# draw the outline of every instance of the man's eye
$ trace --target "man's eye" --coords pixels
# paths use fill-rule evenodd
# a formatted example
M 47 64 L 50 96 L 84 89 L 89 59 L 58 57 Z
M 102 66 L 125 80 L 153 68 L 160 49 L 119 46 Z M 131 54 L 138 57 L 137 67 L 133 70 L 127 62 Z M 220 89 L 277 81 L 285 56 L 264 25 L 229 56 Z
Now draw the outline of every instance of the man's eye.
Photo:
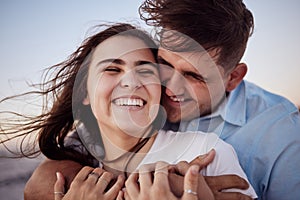
M 191 78 L 197 81 L 201 81 L 205 82 L 204 78 L 200 75 L 192 72 L 185 72 L 183 75 L 188 78 Z

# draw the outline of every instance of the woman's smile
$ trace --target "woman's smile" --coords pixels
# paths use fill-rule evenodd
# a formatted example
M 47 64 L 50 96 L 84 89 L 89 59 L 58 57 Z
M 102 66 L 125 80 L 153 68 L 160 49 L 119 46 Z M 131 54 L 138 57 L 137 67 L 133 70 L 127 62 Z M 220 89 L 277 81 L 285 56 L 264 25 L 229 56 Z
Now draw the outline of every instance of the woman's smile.
M 141 98 L 136 96 L 131 96 L 133 97 L 120 97 L 113 100 L 112 103 L 117 106 L 118 106 L 123 109 L 134 110 L 138 110 L 143 108 L 146 105 L 147 101 Z

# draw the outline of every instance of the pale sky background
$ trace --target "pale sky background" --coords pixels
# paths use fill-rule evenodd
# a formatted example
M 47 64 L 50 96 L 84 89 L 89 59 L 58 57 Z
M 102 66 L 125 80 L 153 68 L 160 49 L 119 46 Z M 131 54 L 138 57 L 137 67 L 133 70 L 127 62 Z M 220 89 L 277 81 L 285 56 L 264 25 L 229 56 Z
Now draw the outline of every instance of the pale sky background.
M 41 70 L 62 61 L 77 48 L 85 37 L 86 33 L 91 26 L 96 24 L 100 21 L 138 21 L 143 24 L 138 15 L 138 7 L 143 0 L 79 0 L 43 0 L 0 0 L 0 58 L 1 62 L 0 69 L 0 99 L 6 96 L 18 93 L 27 87 L 25 81 L 36 82 L 40 80 Z M 253 12 L 255 19 L 255 31 L 249 42 L 247 51 L 243 59 L 248 65 L 249 69 L 246 79 L 275 93 L 285 96 L 296 104 L 300 106 L 300 55 L 300 0 L 244 0 L 245 4 Z

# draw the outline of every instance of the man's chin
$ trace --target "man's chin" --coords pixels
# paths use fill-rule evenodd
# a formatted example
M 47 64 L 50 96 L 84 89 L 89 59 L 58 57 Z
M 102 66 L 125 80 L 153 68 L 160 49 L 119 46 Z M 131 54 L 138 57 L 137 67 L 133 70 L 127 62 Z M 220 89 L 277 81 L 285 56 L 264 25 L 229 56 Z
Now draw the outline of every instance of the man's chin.
M 181 115 L 168 115 L 167 118 L 168 121 L 172 123 L 179 123 L 181 120 Z
M 182 114 L 178 114 L 168 115 L 168 121 L 172 123 L 179 123 L 193 120 L 194 119 L 200 117 L 200 114 L 195 115 L 194 113 L 187 113 L 186 115 Z

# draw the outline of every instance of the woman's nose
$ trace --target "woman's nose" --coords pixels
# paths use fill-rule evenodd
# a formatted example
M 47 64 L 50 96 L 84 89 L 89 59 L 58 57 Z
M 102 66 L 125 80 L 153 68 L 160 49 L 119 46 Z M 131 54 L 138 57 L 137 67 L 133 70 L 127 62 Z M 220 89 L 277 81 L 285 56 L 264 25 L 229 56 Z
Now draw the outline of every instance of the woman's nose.
M 125 88 L 134 89 L 141 87 L 142 85 L 141 81 L 140 81 L 135 72 L 136 71 L 131 70 L 131 71 L 126 72 L 121 79 L 120 83 L 121 87 Z

